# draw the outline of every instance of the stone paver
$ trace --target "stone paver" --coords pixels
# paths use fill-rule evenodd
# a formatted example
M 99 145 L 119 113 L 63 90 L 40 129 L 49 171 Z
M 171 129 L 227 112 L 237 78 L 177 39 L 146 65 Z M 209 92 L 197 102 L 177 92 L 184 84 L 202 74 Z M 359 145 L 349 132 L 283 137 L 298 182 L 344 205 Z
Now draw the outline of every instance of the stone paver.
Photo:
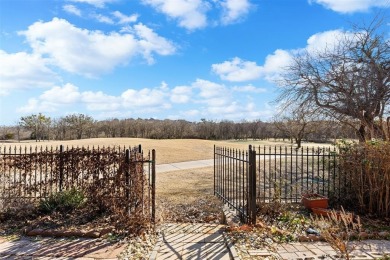
M 151 260 L 176 259 L 199 259 L 228 260 L 233 258 L 228 246 L 224 238 L 223 233 L 225 226 L 223 225 L 210 224 L 194 223 L 169 223 L 160 227 L 161 237 L 150 257 Z
M 254 257 L 263 257 L 264 259 L 269 256 L 277 257 L 277 259 L 296 260 L 300 260 L 335 259 L 340 259 L 337 253 L 328 243 L 322 242 L 304 242 L 298 243 L 294 242 L 294 243 L 279 244 L 275 246 L 275 251 L 271 252 L 266 249 L 250 250 L 246 250 L 246 254 L 251 258 Z M 357 260 L 382 259 L 385 255 L 390 257 L 390 241 L 382 240 L 366 240 L 364 241 L 354 241 L 349 243 L 349 248 L 354 248 L 350 254 L 351 259 Z M 250 259 L 245 256 L 244 259 Z
M 4 239 L 0 240 L 0 259 L 77 259 L 81 260 L 96 259 L 115 259 L 126 248 L 126 244 L 112 243 L 95 239 L 65 239 L 45 238 L 39 239 L 35 238 L 23 237 L 17 240 L 8 241 Z

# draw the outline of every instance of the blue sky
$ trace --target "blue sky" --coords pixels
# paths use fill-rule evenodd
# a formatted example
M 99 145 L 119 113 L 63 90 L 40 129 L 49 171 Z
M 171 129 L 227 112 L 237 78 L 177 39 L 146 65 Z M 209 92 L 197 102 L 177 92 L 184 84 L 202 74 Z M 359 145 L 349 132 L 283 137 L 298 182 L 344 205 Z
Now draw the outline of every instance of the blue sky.
M 288 65 L 295 50 L 317 50 L 334 43 L 338 36 L 348 33 L 352 23 L 368 22 L 380 11 L 389 17 L 390 0 L 139 0 L 0 0 L 0 125 L 13 125 L 23 116 L 41 112 L 54 118 L 74 113 L 85 113 L 97 119 L 128 118 L 184 119 L 196 122 L 203 118 L 210 120 L 270 120 L 277 110 L 275 100 L 279 88 L 275 83 L 284 67 Z

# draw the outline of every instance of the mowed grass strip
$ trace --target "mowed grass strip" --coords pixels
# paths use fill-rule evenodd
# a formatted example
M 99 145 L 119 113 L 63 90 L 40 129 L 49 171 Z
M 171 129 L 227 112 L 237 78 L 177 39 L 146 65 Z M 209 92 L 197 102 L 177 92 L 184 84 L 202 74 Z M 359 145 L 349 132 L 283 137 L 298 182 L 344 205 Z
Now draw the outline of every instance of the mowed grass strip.
M 211 140 L 189 139 L 167 139 L 161 140 L 137 138 L 94 138 L 90 139 L 49 141 L 36 142 L 33 140 L 20 142 L 14 142 L 0 143 L 0 148 L 2 152 L 4 148 L 15 147 L 20 147 L 23 149 L 26 147 L 46 147 L 64 145 L 64 146 L 85 147 L 119 146 L 136 146 L 141 144 L 144 151 L 155 149 L 157 155 L 156 164 L 162 164 L 180 162 L 199 160 L 212 159 L 214 155 L 213 154 L 214 145 L 221 146 L 225 146 L 230 148 L 247 150 L 250 144 L 256 146 L 291 146 L 291 142 L 287 142 L 270 140 L 235 140 L 219 141 Z M 325 146 L 322 144 L 309 143 L 311 144 L 303 144 L 310 146 Z

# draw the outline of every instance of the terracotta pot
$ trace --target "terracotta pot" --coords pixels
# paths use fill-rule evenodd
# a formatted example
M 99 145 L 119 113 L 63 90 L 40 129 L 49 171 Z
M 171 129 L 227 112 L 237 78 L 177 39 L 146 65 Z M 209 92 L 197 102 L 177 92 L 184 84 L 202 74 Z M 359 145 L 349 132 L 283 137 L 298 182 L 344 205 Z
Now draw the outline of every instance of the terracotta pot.
M 328 198 L 318 194 L 313 193 L 309 194 L 306 194 L 302 196 L 302 202 L 305 207 L 309 209 L 316 208 L 324 208 L 324 209 L 328 208 Z

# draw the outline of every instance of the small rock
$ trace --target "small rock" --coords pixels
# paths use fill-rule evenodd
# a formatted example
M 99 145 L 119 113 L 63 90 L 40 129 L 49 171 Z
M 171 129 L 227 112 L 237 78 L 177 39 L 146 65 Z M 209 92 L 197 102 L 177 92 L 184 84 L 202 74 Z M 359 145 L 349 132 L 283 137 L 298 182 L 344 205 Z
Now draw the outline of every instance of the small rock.
M 320 235 L 320 232 L 312 228 L 308 228 L 306 231 L 306 233 L 310 234 L 319 235 Z

